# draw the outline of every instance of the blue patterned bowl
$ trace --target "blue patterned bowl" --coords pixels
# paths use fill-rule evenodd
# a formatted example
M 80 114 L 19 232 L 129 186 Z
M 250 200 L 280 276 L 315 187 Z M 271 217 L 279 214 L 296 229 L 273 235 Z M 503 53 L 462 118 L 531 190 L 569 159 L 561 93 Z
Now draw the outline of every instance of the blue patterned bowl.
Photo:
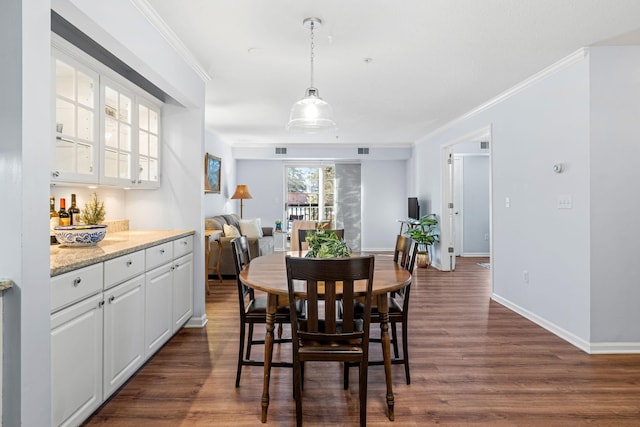
M 72 247 L 90 246 L 94 246 L 104 238 L 106 233 L 106 225 L 73 225 L 69 226 L 59 226 L 55 227 L 55 233 L 57 241 L 61 245 Z

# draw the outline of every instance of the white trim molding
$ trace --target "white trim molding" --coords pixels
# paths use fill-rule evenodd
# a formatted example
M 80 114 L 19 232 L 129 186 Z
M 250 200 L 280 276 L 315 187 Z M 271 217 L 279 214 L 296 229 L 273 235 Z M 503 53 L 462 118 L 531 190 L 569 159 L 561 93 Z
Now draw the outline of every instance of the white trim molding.
M 211 77 L 192 53 L 184 44 L 171 28 L 165 22 L 147 0 L 131 0 L 131 2 L 161 35 L 169 44 L 196 73 L 204 82 L 211 81 Z
M 201 316 L 197 317 L 193 316 L 190 318 L 184 326 L 186 328 L 203 328 L 208 322 L 208 318 L 206 314 L 206 313 Z

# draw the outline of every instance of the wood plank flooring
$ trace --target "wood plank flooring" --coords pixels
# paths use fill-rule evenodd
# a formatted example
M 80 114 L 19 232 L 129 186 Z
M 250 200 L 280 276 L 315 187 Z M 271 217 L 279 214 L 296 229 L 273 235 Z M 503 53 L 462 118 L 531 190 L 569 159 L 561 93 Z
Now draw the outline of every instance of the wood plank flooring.
M 411 385 L 405 385 L 403 366 L 394 364 L 395 422 L 387 420 L 383 368 L 379 366 L 369 367 L 367 418 L 369 426 L 577 426 L 640 426 L 640 355 L 589 355 L 518 315 L 490 300 L 490 271 L 476 264 L 488 259 L 461 258 L 455 272 L 440 272 L 434 269 L 417 269 L 411 294 L 410 335 Z M 243 367 L 240 389 L 234 387 L 237 357 L 238 311 L 235 281 L 226 280 L 221 284 L 212 285 L 207 301 L 208 325 L 202 329 L 183 329 L 123 387 L 87 421 L 86 426 L 260 426 L 262 367 Z M 350 390 L 342 390 L 342 367 L 337 364 L 308 365 L 305 371 L 304 422 L 306 426 L 358 426 L 357 371 L 352 367 Z M 272 374 L 268 426 L 295 426 L 295 406 L 292 398 L 291 369 L 273 367 Z M 290 345 L 276 345 L 274 358 L 290 360 Z M 255 348 L 253 358 L 261 357 L 260 348 Z M 379 352 L 378 344 L 372 344 L 372 353 Z

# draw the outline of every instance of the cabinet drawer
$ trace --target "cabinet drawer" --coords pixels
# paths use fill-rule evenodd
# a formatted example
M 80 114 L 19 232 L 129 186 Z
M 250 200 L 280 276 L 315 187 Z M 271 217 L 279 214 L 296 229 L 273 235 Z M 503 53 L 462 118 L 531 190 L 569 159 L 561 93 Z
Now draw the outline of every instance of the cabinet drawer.
M 136 252 L 118 257 L 104 262 L 104 289 L 107 289 L 115 285 L 144 272 L 145 268 L 145 251 L 141 250 Z
M 173 258 L 173 242 L 168 242 L 163 244 L 162 244 L 149 248 L 145 250 L 145 257 L 146 271 L 162 265 L 172 260 Z
M 51 278 L 51 310 L 52 312 L 69 305 L 102 290 L 103 264 L 99 263 L 56 276 Z
M 191 235 L 173 241 L 173 254 L 174 258 L 177 258 L 187 254 L 193 252 L 193 236 Z

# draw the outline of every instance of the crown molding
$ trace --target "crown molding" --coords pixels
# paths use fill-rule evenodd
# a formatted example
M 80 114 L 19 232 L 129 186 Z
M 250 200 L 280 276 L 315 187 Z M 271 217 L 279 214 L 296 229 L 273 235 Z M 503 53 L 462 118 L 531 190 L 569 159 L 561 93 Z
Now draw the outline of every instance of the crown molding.
M 567 56 L 519 83 L 502 93 L 461 116 L 453 120 L 418 140 L 418 142 L 428 139 L 452 127 L 457 124 L 498 104 L 509 98 L 534 85 L 544 79 L 582 60 L 587 57 L 589 53 L 589 49 L 584 47 Z
M 213 80 L 211 77 L 191 52 L 184 44 L 175 33 L 148 2 L 147 0 L 131 0 L 131 2 L 161 35 L 169 44 L 196 73 L 205 82 Z

